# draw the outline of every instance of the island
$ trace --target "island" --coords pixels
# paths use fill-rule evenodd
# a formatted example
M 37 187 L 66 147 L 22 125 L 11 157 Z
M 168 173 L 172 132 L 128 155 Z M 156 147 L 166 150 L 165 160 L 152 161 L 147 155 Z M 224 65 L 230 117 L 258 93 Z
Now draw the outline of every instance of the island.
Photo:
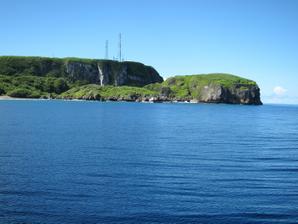
M 260 90 L 256 82 L 235 75 L 219 73 L 178 76 L 171 77 L 164 80 L 154 68 L 138 62 L 90 59 L 67 58 L 30 57 L 20 56 L 0 56 L 0 96 L 7 96 L 19 98 L 65 99 L 74 99 L 108 101 L 158 102 L 224 103 L 233 104 L 262 105 L 260 98 Z

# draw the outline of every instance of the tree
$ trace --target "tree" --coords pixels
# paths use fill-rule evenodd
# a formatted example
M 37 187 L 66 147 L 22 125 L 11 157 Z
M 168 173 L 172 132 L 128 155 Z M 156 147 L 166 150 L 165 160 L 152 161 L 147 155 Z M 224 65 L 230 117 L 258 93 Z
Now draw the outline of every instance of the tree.
M 60 79 L 56 79 L 54 82 L 54 91 L 55 93 L 59 94 L 68 90 L 69 88 L 69 87 L 67 83 L 63 78 L 59 78 Z

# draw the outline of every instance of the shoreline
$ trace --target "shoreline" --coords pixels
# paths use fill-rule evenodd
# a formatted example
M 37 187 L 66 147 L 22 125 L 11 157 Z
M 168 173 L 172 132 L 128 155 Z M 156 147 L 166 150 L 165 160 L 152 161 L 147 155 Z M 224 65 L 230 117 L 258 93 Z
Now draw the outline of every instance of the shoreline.
M 4 95 L 2 96 L 0 96 L 0 101 L 3 100 L 51 100 L 53 99 L 49 99 L 35 98 L 24 98 L 12 97 Z
M 148 100 L 144 101 L 134 100 L 98 100 L 82 99 L 78 99 L 72 98 L 74 99 L 68 98 L 70 99 L 64 98 L 23 98 L 11 97 L 6 95 L 2 95 L 1 97 L 0 95 L 0 102 L 3 101 L 65 101 L 72 102 L 70 101 L 77 102 L 119 102 L 119 103 L 123 102 L 132 103 L 159 104 L 212 104 L 218 104 L 235 105 L 254 106 L 258 106 L 260 105 L 250 104 L 238 104 L 219 102 L 202 102 L 195 100 L 188 100 L 182 101 L 184 100 L 179 101 L 175 100 Z
M 68 98 L 70 99 L 64 98 L 24 98 L 12 97 L 5 95 L 1 96 L 0 97 L 0 101 L 3 100 L 9 100 L 14 101 L 18 100 L 25 101 L 56 101 L 54 100 L 63 101 L 75 101 L 94 102 L 127 102 L 146 103 L 190 103 L 194 104 L 199 103 L 203 103 L 205 102 L 189 101 L 160 101 L 162 100 L 154 101 L 147 101 L 129 100 L 94 100 L 82 99 L 78 99 L 72 98 L 74 99 Z M 211 103 L 207 103 L 205 104 L 209 104 Z

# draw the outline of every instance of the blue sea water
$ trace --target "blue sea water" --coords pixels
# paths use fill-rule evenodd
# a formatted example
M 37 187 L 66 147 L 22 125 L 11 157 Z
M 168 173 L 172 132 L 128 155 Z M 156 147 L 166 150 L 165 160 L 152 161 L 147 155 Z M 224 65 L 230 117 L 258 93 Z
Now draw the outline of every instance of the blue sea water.
M 275 105 L 253 106 L 197 104 L 159 104 L 56 101 L 0 101 L 0 224 L 55 224 L 138 223 L 298 223 L 298 106 L 287 106 Z

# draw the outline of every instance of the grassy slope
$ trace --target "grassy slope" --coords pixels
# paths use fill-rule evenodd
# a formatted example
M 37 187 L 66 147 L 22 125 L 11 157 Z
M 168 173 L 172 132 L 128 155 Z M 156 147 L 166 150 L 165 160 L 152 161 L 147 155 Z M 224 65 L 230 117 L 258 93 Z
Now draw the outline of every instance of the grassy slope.
M 153 91 L 143 88 L 137 87 L 123 86 L 119 87 L 111 86 L 101 86 L 93 84 L 88 84 L 90 85 L 79 86 L 81 87 L 75 87 L 65 92 L 60 95 L 61 98 L 66 98 L 87 99 L 99 99 L 110 100 L 114 99 L 131 100 L 141 97 L 156 95 L 157 93 Z

